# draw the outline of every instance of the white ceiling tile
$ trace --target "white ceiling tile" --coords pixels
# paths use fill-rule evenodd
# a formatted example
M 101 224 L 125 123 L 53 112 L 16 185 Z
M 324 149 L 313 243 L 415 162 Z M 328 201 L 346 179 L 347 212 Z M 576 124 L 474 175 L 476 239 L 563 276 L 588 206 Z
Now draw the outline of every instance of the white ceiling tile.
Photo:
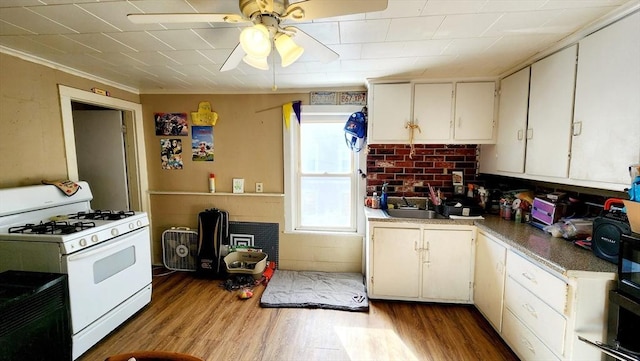
M 77 32 L 99 32 L 120 31 L 110 24 L 88 13 L 78 6 L 71 4 L 65 5 L 54 5 L 34 7 L 30 8 L 35 12 L 46 18 L 50 19 L 74 30 Z
M 129 1 L 115 1 L 113 2 L 95 2 L 79 4 L 78 6 L 83 9 L 103 19 L 122 31 L 160 30 L 164 28 L 158 24 L 135 24 L 127 19 L 127 14 L 139 12 Z
M 476 0 L 429 0 L 422 12 L 421 15 L 443 15 L 466 14 L 478 13 L 486 1 Z
M 66 36 L 71 39 L 94 49 L 97 49 L 102 52 L 125 52 L 135 50 L 104 35 L 100 33 L 90 33 L 88 34 L 67 34 Z
M 31 6 L 42 5 L 42 3 L 38 0 L 3 0 L 1 1 L 0 2 L 0 8 L 5 7 L 22 7 Z
M 568 9 L 563 11 L 561 15 L 556 16 L 550 19 L 544 26 L 555 27 L 569 28 L 572 30 L 576 30 L 580 28 L 582 24 L 589 23 L 597 19 L 602 16 L 602 12 L 607 13 L 614 8 L 604 7 L 606 8 L 592 8 Z
M 455 39 L 450 42 L 447 47 L 443 50 L 442 55 L 466 55 L 471 54 L 480 53 L 486 50 L 492 46 L 500 38 L 496 37 L 489 38 L 473 39 Z
M 5 21 L 0 19 L 0 34 L 5 35 L 22 35 L 35 34 L 35 33 L 18 25 L 9 23 Z
M 25 36 L 33 41 L 45 43 L 58 49 L 62 52 L 70 54 L 95 53 L 99 53 L 101 51 L 86 44 L 79 43 L 70 38 L 65 35 L 39 35 L 37 36 L 34 35 L 30 36 Z
M 151 51 L 174 50 L 166 44 L 159 40 L 155 37 L 146 32 L 123 32 L 121 33 L 109 33 L 105 35 L 118 41 L 137 51 Z
M 214 47 L 211 44 L 191 30 L 188 29 L 184 30 L 175 30 L 153 31 L 148 32 L 176 50 L 206 49 L 210 49 Z
M 607 0 L 552 0 L 554 1 L 549 1 L 544 4 L 543 9 L 578 9 L 604 7 L 617 6 L 630 1 L 619 0 L 615 0 L 611 1 Z
M 427 2 L 426 0 L 405 0 L 401 1 L 389 1 L 386 9 L 382 11 L 374 12 L 366 14 L 366 19 L 400 18 L 420 16 L 424 9 Z
M 0 20 L 3 20 L 10 24 L 15 24 L 34 33 L 41 34 L 75 33 L 74 31 L 59 24 L 58 24 L 22 7 L 15 7 L 13 8 L 0 8 Z
M 480 37 L 487 29 L 501 17 L 497 14 L 478 14 L 472 15 L 468 15 L 451 15 L 446 17 L 434 36 L 434 38 L 467 38 Z
M 41 57 L 47 59 L 49 54 L 54 54 L 56 53 L 63 54 L 64 52 L 52 46 L 37 42 L 25 36 L 12 35 L 10 36 L 0 36 L 0 44 L 9 48 L 33 55 L 37 57 Z
M 140 9 L 140 11 L 133 11 L 132 13 L 141 13 L 139 12 L 148 13 L 196 13 L 198 12 L 196 7 L 191 5 L 189 1 L 181 0 L 130 0 L 130 3 L 135 7 Z M 168 29 L 179 29 L 202 28 L 208 28 L 213 27 L 213 24 L 207 23 L 166 23 L 161 25 Z M 200 2 L 198 7 L 205 9 L 206 7 Z M 237 2 L 233 1 L 226 1 L 231 4 L 235 3 L 237 8 Z
M 488 29 L 482 36 L 493 36 L 512 35 L 534 33 L 540 33 L 559 30 L 560 29 L 554 29 L 544 26 L 549 20 L 558 15 L 562 11 L 554 10 L 548 10 L 544 11 L 526 12 L 506 13 Z
M 403 50 L 405 49 L 405 44 L 402 42 L 379 42 L 375 43 L 370 43 L 362 44 L 362 53 L 361 58 L 364 59 L 391 58 L 396 57 L 401 54 L 403 54 Z
M 332 47 L 330 48 L 340 55 L 340 60 L 357 59 L 361 58 L 363 44 L 338 44 L 330 46 Z
M 324 44 L 340 44 L 340 37 L 339 26 L 337 22 L 324 22 L 322 23 L 309 23 L 296 25 L 295 27 L 298 28 L 317 40 Z
M 378 42 L 384 40 L 389 27 L 390 19 L 380 19 L 376 20 L 352 21 L 340 23 L 340 35 L 341 43 L 345 44 L 352 43 Z
M 548 0 L 487 0 L 478 11 L 484 13 L 490 12 L 491 13 L 516 12 L 535 11 L 541 9 L 544 4 L 548 2 Z
M 208 42 L 213 48 L 220 49 L 233 49 L 239 42 L 240 33 L 242 28 L 234 27 L 229 28 L 201 29 L 194 29 L 193 31 Z
M 387 41 L 406 41 L 427 39 L 431 39 L 444 19 L 444 16 L 427 16 L 423 17 L 416 17 L 410 18 L 392 19 L 390 25 L 386 38 Z

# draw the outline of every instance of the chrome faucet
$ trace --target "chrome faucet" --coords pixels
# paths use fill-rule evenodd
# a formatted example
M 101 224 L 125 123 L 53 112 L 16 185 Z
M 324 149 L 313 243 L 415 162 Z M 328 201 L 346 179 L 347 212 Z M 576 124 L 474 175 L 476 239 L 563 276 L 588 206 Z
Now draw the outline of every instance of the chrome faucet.
M 413 207 L 413 205 L 411 205 L 404 195 L 401 198 L 404 203 L 407 207 Z

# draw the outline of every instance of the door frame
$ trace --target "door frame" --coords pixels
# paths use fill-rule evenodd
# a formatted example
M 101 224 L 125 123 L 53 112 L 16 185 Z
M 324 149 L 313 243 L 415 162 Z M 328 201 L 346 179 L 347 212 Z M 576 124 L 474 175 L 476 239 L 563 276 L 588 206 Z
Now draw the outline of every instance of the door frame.
M 123 111 L 123 121 L 127 126 L 126 143 L 127 165 L 129 177 L 130 207 L 134 210 L 138 210 L 150 213 L 150 203 L 148 195 L 148 179 L 146 153 L 143 125 L 142 105 L 128 101 L 109 97 L 82 90 L 69 87 L 62 85 L 58 85 L 63 127 L 63 134 L 66 157 L 68 179 L 72 181 L 79 181 L 72 111 L 72 101 Z

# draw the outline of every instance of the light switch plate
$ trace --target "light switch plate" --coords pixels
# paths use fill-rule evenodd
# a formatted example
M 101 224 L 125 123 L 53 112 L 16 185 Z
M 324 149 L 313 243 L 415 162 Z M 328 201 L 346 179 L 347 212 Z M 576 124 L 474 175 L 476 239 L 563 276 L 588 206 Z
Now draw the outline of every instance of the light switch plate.
M 258 181 L 255 185 L 255 192 L 258 193 L 262 193 L 263 191 L 263 183 L 259 182 Z

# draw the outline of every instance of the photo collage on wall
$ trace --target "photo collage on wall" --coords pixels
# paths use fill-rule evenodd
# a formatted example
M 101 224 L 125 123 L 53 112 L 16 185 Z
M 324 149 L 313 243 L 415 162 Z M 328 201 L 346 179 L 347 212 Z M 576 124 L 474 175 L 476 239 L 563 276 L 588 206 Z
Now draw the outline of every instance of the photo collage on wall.
M 183 139 L 175 137 L 185 137 L 189 135 L 189 124 L 187 120 L 187 113 L 154 113 L 155 131 L 156 136 L 163 136 L 160 140 L 160 156 L 162 169 L 173 170 L 180 170 L 184 168 L 184 158 L 190 156 L 183 153 Z M 214 158 L 213 125 L 191 125 L 191 160 L 201 162 L 213 162 Z
M 188 135 L 187 113 L 154 113 L 155 131 L 157 136 L 184 136 Z M 183 169 L 182 140 L 178 138 L 160 138 L 160 153 L 162 169 Z

